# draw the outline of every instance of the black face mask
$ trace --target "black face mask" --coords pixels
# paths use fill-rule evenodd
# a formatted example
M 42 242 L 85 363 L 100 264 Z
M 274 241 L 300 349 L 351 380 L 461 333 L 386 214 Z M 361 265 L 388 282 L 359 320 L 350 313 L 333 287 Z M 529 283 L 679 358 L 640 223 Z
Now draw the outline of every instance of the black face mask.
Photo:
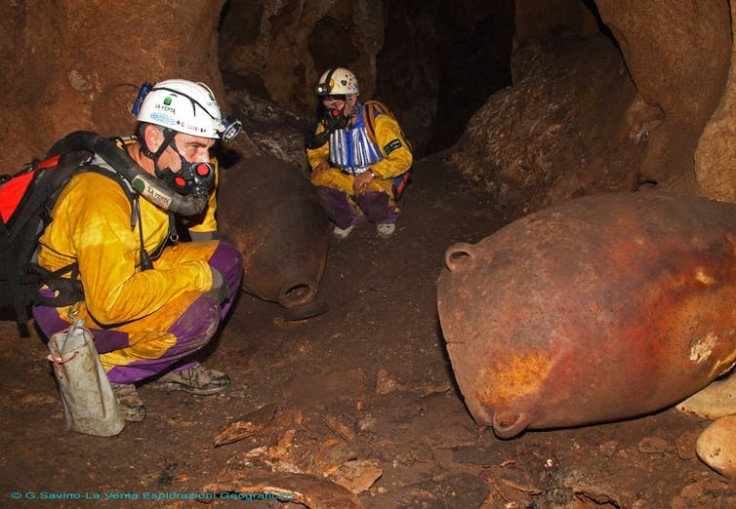
M 324 130 L 317 134 L 315 132 L 316 127 L 311 129 L 305 137 L 305 147 L 309 149 L 315 149 L 320 147 L 327 143 L 331 134 L 337 130 L 346 128 L 352 116 L 344 114 L 345 105 L 340 109 L 326 107 L 321 104 L 322 113 L 322 117 L 319 122 L 323 125 Z
M 215 176 L 214 166 L 209 163 L 188 162 L 179 152 L 173 140 L 170 144 L 179 157 L 181 162 L 181 167 L 180 171 L 175 173 L 169 168 L 159 169 L 156 165 L 155 170 L 156 176 L 172 187 L 178 193 L 182 195 L 203 196 L 208 196 L 214 184 Z
M 344 114 L 344 105 L 342 109 L 329 108 L 323 107 L 323 119 L 322 121 L 327 131 L 332 132 L 339 129 L 344 129 L 347 125 L 351 117 Z

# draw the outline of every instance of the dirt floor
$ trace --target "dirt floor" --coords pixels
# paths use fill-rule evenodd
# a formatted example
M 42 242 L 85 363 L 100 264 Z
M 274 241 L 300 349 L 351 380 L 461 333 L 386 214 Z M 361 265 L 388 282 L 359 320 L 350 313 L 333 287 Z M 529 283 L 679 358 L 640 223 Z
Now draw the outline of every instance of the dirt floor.
M 21 340 L 12 321 L 0 322 L 0 381 L 2 385 L 0 439 L 4 445 L 0 465 L 0 506 L 117 507 L 142 504 L 166 507 L 205 507 L 193 498 L 207 499 L 212 507 L 297 507 L 296 502 L 311 508 L 447 508 L 736 507 L 736 482 L 728 481 L 697 460 L 694 441 L 709 422 L 670 409 L 651 416 L 623 422 L 565 430 L 528 432 L 507 442 L 474 424 L 454 384 L 436 312 L 436 280 L 443 267 L 444 251 L 455 242 L 478 242 L 509 220 L 494 212 L 490 199 L 470 192 L 449 176 L 440 156 L 418 162 L 395 238 L 379 240 L 372 225 L 364 225 L 345 241 L 332 241 L 319 294 L 332 308 L 326 315 L 300 322 L 284 322 L 280 306 L 242 294 L 234 313 L 203 363 L 229 373 L 234 385 L 221 395 L 197 398 L 178 392 L 166 393 L 143 385 L 139 390 L 149 413 L 144 423 L 130 424 L 115 438 L 98 438 L 67 431 L 45 347 L 37 336 Z M 357 496 L 338 485 L 352 487 Z

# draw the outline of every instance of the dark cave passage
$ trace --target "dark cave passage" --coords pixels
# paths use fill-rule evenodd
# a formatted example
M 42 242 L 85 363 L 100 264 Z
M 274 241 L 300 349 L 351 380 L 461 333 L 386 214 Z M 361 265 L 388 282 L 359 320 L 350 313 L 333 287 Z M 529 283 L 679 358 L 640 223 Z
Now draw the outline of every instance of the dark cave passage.
M 496 91 L 511 85 L 510 63 L 514 28 L 514 0 L 499 0 L 492 2 L 464 2 L 401 0 L 385 4 L 382 12 L 372 14 L 373 18 L 360 27 L 339 12 L 330 12 L 317 21 L 306 38 L 310 61 L 300 61 L 301 69 L 283 80 L 290 82 L 288 91 L 282 92 L 269 85 L 252 69 L 235 68 L 231 55 L 222 53 L 254 42 L 247 35 L 257 32 L 254 23 L 262 17 L 262 10 L 250 11 L 242 1 L 230 0 L 224 5 L 220 27 L 222 72 L 249 90 L 306 116 L 314 112 L 313 82 L 300 81 L 306 73 L 303 68 L 311 68 L 318 75 L 329 67 L 342 66 L 354 70 L 361 83 L 362 99 L 375 98 L 388 104 L 401 122 L 419 157 L 443 150 L 457 142 L 474 112 Z M 285 9 L 269 20 L 273 30 L 292 22 L 297 13 L 292 9 Z M 372 39 L 367 36 L 355 37 L 358 30 L 368 33 L 383 31 Z M 366 66 L 366 53 L 374 53 L 372 64 Z M 375 83 L 370 75 L 371 66 L 375 67 Z

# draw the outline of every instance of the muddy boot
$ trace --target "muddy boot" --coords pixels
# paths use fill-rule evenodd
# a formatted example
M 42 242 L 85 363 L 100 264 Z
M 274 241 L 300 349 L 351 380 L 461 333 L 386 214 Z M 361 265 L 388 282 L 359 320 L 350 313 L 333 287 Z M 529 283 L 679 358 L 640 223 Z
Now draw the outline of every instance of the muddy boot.
M 129 422 L 141 422 L 144 420 L 146 413 L 144 405 L 137 392 L 134 384 L 127 384 L 111 383 L 112 389 L 118 403 L 124 421 Z
M 208 369 L 197 363 L 191 367 L 183 370 L 170 372 L 150 384 L 151 387 L 168 390 L 182 390 L 197 395 L 211 395 L 224 391 L 230 384 L 230 378 L 224 373 L 214 370 Z

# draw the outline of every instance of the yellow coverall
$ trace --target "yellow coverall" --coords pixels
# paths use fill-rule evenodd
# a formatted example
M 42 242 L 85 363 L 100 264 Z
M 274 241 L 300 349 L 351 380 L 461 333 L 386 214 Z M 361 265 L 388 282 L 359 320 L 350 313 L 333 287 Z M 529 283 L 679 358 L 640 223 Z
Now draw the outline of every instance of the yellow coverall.
M 231 295 L 237 294 L 242 273 L 242 256 L 233 246 L 218 240 L 175 244 L 164 248 L 151 270 L 140 269 L 140 229 L 142 224 L 144 248 L 152 254 L 165 243 L 169 235 L 169 214 L 143 198 L 139 199 L 140 217 L 131 231 L 132 203 L 117 181 L 97 173 L 87 172 L 74 176 L 61 193 L 51 212 L 52 220 L 40 239 L 39 265 L 52 271 L 77 262 L 85 300 L 78 305 L 61 308 L 34 306 L 33 313 L 39 326 L 47 337 L 67 327 L 71 321 L 70 312 L 74 307 L 78 317 L 84 318 L 94 335 L 101 362 L 112 382 L 127 384 L 156 375 L 181 362 L 207 343 L 230 307 L 229 301 L 222 309 L 216 299 L 208 295 L 213 283 L 211 265 L 222 273 Z M 204 219 L 192 231 L 216 231 L 215 217 L 216 198 L 212 192 Z
M 365 216 L 376 223 L 392 223 L 401 215 L 393 193 L 393 180 L 411 169 L 413 157 L 397 123 L 390 115 L 378 114 L 374 121 L 374 132 L 376 143 L 370 140 L 365 123 L 363 105 L 357 101 L 359 114 L 353 125 L 331 134 L 328 142 L 316 149 L 307 149 L 308 161 L 313 171 L 311 181 L 315 187 L 321 204 L 334 224 L 343 229 L 357 223 Z M 353 187 L 355 176 L 365 171 L 372 171 L 375 175 L 366 192 L 357 195 Z M 347 146 L 342 154 L 343 164 L 339 165 L 335 160 L 335 145 L 338 141 Z M 314 168 L 327 161 L 329 168 L 315 172 Z M 315 133 L 324 132 L 324 126 L 320 123 Z

